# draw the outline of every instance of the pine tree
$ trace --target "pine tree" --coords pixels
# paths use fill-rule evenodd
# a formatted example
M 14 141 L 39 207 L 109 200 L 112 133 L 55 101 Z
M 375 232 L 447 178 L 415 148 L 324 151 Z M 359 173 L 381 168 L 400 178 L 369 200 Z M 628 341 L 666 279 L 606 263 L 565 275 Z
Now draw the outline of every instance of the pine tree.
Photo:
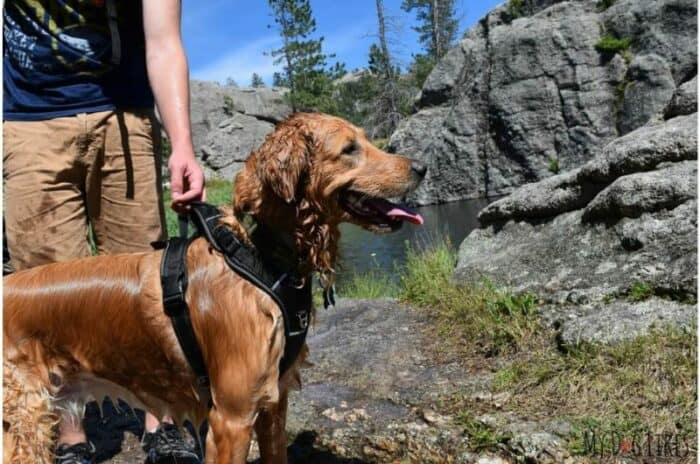
M 316 29 L 316 23 L 313 17 L 309 0 L 269 0 L 273 17 L 283 41 L 283 46 L 270 52 L 275 65 L 283 64 L 283 72 L 277 80 L 277 84 L 282 84 L 290 89 L 288 97 L 293 109 L 298 110 L 315 109 L 328 112 L 332 106 L 331 101 L 333 70 L 326 70 L 327 59 L 335 56 L 322 53 L 323 37 L 315 39 L 311 37 Z
M 390 62 L 390 56 L 387 56 L 377 44 L 371 44 L 369 52 L 368 68 L 373 75 L 383 78 L 390 77 L 393 75 L 393 67 Z
M 265 84 L 262 78 L 259 74 L 255 73 L 253 73 L 251 79 L 251 87 L 256 88 L 264 87 L 266 85 Z
M 286 83 L 284 78 L 281 73 L 277 72 L 273 72 L 273 79 L 272 83 L 273 87 L 285 87 Z
M 456 38 L 458 23 L 458 19 L 456 18 L 454 0 L 403 0 L 402 9 L 408 13 L 415 9 L 417 11 L 416 15 L 420 25 L 412 28 L 419 33 L 419 40 L 423 45 L 427 53 L 435 62 L 447 52 Z

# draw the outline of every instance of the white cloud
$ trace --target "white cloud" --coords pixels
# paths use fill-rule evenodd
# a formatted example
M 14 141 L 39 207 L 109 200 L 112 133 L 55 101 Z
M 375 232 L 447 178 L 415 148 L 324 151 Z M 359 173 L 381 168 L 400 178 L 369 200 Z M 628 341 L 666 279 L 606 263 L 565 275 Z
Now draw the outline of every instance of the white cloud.
M 191 73 L 193 79 L 224 82 L 228 78 L 232 78 L 241 86 L 249 85 L 253 73 L 259 73 L 268 84 L 272 81 L 272 74 L 281 69 L 273 64 L 273 57 L 263 54 L 278 47 L 281 40 L 276 36 L 267 36 L 255 40 L 197 69 L 193 69 Z

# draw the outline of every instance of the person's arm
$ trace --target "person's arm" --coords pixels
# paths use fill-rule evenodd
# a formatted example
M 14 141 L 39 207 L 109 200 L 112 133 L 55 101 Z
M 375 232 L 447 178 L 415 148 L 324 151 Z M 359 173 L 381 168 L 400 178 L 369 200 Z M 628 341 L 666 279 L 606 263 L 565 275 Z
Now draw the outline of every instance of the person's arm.
M 189 84 L 188 65 L 181 38 L 180 29 L 181 4 L 179 0 L 143 0 L 143 15 L 146 49 L 147 72 L 158 110 L 171 143 L 172 151 L 168 164 L 171 180 L 172 208 L 181 213 L 189 201 L 204 200 L 204 176 L 201 168 L 195 158 L 190 125 Z

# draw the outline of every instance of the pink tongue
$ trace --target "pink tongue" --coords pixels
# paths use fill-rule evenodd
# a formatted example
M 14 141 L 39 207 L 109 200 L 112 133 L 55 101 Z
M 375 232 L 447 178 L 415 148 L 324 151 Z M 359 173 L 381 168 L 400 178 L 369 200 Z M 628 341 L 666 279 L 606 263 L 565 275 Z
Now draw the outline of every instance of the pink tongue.
M 417 225 L 422 225 L 424 222 L 424 220 L 420 214 L 408 211 L 398 207 L 395 207 L 384 214 L 391 217 L 396 217 L 407 221 Z

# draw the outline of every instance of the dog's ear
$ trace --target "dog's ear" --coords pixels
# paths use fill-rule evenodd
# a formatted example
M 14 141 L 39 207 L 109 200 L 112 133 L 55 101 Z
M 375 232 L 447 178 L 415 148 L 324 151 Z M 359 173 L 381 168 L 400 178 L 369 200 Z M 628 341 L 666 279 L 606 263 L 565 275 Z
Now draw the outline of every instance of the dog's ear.
M 301 178 L 306 174 L 309 160 L 308 139 L 303 127 L 297 124 L 283 123 L 274 132 L 269 135 L 258 151 L 259 161 L 257 166 L 259 179 L 277 196 L 287 203 L 294 202 Z

